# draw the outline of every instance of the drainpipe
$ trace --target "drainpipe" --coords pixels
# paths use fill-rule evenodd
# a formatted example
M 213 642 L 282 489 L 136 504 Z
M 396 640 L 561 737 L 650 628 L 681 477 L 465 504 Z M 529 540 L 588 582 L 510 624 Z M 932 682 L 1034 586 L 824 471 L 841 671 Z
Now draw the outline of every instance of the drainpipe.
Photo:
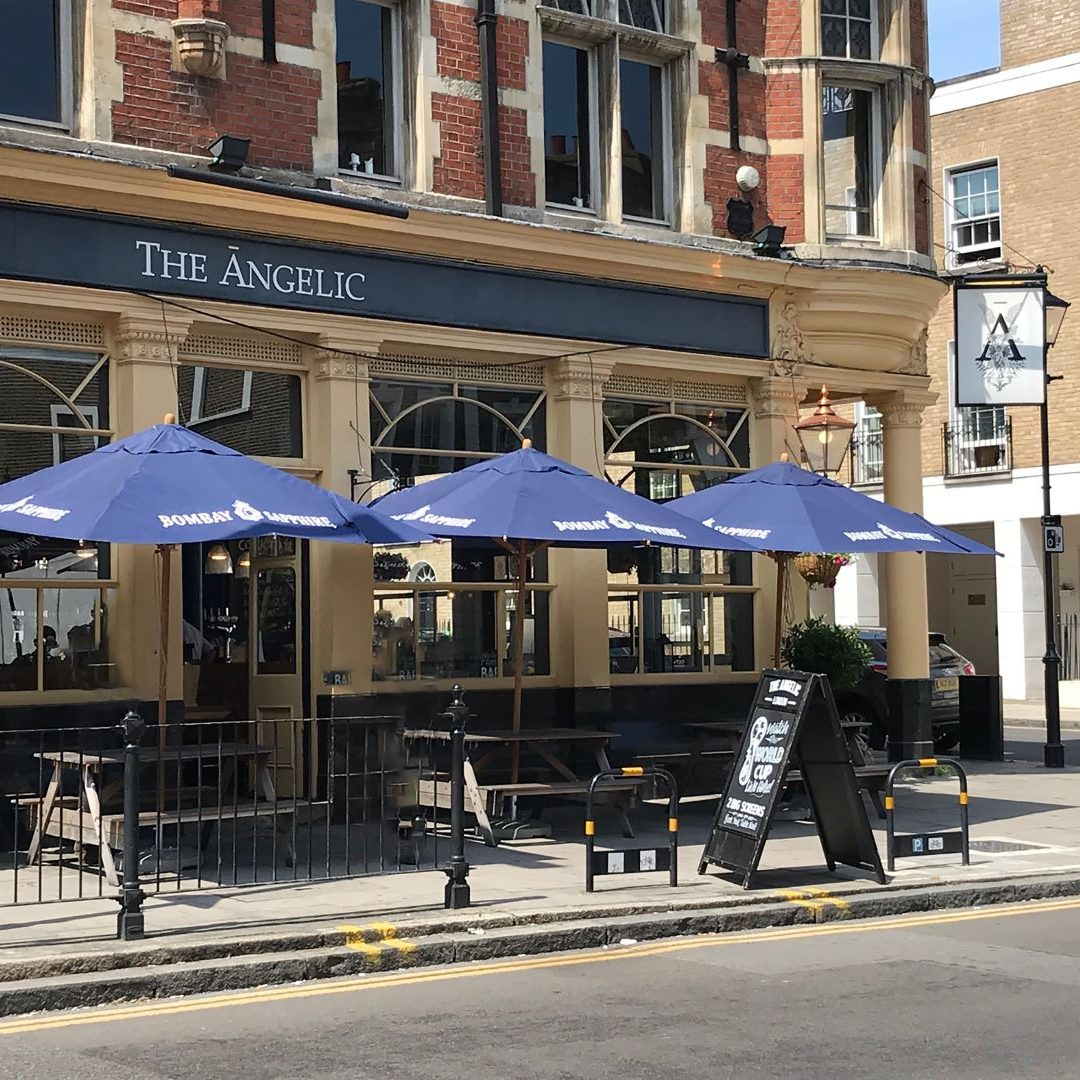
M 267 63 L 277 63 L 276 44 L 276 0 L 262 0 L 262 31 L 263 61 Z
M 496 32 L 498 17 L 495 12 L 495 0 L 478 0 L 477 24 L 480 58 L 481 104 L 482 116 L 482 135 L 485 171 L 485 191 L 486 211 L 489 216 L 502 216 L 501 173 L 497 84 L 497 57 Z

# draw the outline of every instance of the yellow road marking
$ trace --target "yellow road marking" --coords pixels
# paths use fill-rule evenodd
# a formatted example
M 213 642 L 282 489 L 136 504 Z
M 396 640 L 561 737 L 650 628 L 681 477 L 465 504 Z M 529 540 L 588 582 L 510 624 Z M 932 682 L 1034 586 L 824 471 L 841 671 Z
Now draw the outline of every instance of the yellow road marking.
M 827 907 L 833 907 L 839 910 L 850 910 L 849 902 L 835 896 L 828 890 L 818 887 L 807 887 L 802 889 L 785 891 L 782 894 L 786 900 L 794 904 L 816 912 L 820 911 Z
M 397 927 L 393 924 L 380 922 L 363 926 L 341 925 L 336 928 L 345 934 L 345 947 L 360 952 L 373 960 L 378 967 L 384 956 L 415 951 L 416 946 L 412 942 L 397 938 Z
M 1029 902 L 974 911 L 949 911 L 911 918 L 839 922 L 771 929 L 732 935 L 714 935 L 565 956 L 537 957 L 516 961 L 463 965 L 437 970 L 415 970 L 378 976 L 362 976 L 327 983 L 289 986 L 140 1005 L 135 1005 L 85 1012 L 30 1017 L 0 1022 L 0 1037 L 47 1030 L 259 1004 L 437 982 L 648 957 L 708 947 L 717 948 L 825 936 L 895 930 L 1023 915 L 1036 915 L 1080 908 L 1080 897 L 1057 901 Z

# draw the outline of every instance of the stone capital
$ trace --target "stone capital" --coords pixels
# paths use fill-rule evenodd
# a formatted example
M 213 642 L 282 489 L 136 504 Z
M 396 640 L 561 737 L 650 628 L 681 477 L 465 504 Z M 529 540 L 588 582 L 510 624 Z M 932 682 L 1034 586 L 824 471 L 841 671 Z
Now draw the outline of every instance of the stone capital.
M 602 401 L 604 387 L 614 368 L 614 362 L 603 357 L 586 354 L 577 354 L 558 358 L 549 364 L 549 385 L 554 401 L 577 400 Z
M 749 395 L 755 419 L 781 418 L 795 423 L 798 416 L 798 404 L 806 395 L 808 387 L 806 380 L 793 376 L 770 375 L 763 377 L 750 379 L 748 383 Z
M 179 347 L 186 341 L 194 318 L 183 313 L 178 314 L 170 311 L 165 316 L 144 314 L 119 316 L 106 328 L 106 338 L 111 356 L 115 363 L 176 364 Z
M 369 380 L 370 376 L 370 359 L 377 356 L 382 341 L 368 336 L 335 335 L 321 334 L 310 348 L 308 356 L 316 381 L 341 380 L 352 382 Z
M 934 399 L 934 395 L 919 395 L 899 393 L 873 402 L 881 415 L 883 429 L 921 428 L 923 412 Z

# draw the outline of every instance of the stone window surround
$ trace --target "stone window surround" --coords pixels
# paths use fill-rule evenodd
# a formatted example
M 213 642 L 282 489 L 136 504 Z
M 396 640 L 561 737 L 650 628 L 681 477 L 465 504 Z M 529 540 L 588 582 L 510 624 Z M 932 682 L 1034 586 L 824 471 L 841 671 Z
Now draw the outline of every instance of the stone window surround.
M 622 224 L 621 160 L 613 111 L 619 107 L 619 62 L 621 58 L 660 66 L 664 73 L 665 97 L 665 151 L 663 158 L 666 220 L 653 222 L 632 218 L 635 225 L 670 230 L 681 217 L 680 193 L 675 180 L 684 168 L 684 140 L 679 136 L 688 116 L 691 80 L 690 66 L 694 51 L 693 43 L 676 36 L 641 29 L 615 21 L 618 11 L 614 0 L 604 0 L 596 7 L 611 18 L 581 15 L 542 5 L 537 10 L 544 39 L 590 49 L 594 56 L 596 133 L 593 140 L 596 166 L 595 208 L 585 211 L 547 206 L 548 214 L 595 218 L 609 223 Z M 544 209 L 543 175 L 537 177 L 537 205 Z M 671 5 L 670 17 L 676 21 L 680 5 Z
M 58 88 L 60 115 L 58 120 L 47 120 L 0 112 L 0 122 L 70 132 L 73 123 L 74 109 L 74 67 L 76 52 L 75 33 L 72 16 L 72 0 L 58 0 L 59 73 Z

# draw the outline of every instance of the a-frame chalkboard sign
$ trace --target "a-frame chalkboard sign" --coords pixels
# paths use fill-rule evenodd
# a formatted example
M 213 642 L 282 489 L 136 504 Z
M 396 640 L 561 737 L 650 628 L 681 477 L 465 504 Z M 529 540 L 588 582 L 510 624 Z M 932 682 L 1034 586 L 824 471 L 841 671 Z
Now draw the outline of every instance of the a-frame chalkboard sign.
M 744 888 L 749 886 L 758 866 L 788 769 L 795 763 L 800 768 L 829 871 L 840 863 L 871 871 L 885 884 L 885 877 L 828 680 L 814 673 L 768 670 L 762 673 L 748 721 L 698 869 L 703 874 L 711 863 L 742 874 Z

